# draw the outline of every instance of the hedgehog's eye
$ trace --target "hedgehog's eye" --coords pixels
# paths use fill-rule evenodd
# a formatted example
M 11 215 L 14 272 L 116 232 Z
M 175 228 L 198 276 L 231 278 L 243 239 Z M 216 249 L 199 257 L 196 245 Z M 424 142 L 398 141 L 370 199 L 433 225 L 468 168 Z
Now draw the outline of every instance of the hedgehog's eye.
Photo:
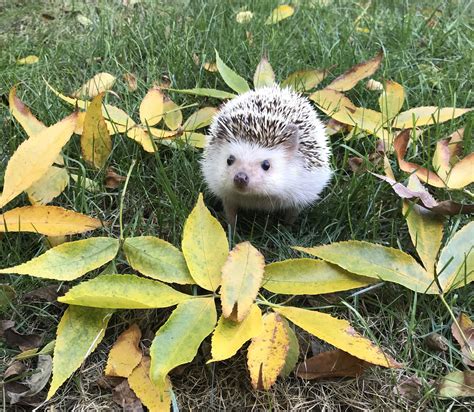
M 262 169 L 265 171 L 269 170 L 270 166 L 270 162 L 268 160 L 264 160 L 261 164 Z
M 232 155 L 231 155 L 227 158 L 227 162 L 228 166 L 231 166 L 235 161 L 236 160 L 234 156 Z

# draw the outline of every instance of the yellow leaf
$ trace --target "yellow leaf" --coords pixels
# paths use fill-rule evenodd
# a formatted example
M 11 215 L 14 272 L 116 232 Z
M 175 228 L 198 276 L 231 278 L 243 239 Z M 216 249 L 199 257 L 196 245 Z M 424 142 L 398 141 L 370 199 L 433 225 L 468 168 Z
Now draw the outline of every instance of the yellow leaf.
M 368 90 L 375 91 L 383 91 L 384 89 L 383 84 L 380 82 L 373 79 L 369 79 L 366 83 L 366 87 Z
M 51 385 L 47 397 L 48 400 L 55 394 L 57 390 L 80 366 L 83 362 L 95 349 L 102 339 L 113 311 L 109 309 L 101 309 L 70 306 L 65 312 L 60 321 L 56 332 L 57 336 L 54 349 L 53 366 L 53 375 Z
M 411 128 L 445 122 L 451 120 L 471 111 L 473 109 L 461 108 L 451 108 L 429 107 L 417 107 L 400 113 L 393 121 L 392 127 L 399 129 Z
M 236 20 L 239 24 L 243 24 L 249 22 L 253 17 L 253 13 L 250 11 L 241 11 L 236 14 Z
M 376 282 L 374 279 L 354 275 L 335 265 L 319 260 L 303 258 L 304 259 L 291 259 L 279 262 L 271 263 L 265 267 L 265 276 L 262 287 L 274 293 L 297 295 L 318 294 L 331 293 L 363 287 Z
M 277 307 L 275 310 L 289 320 L 306 331 L 340 349 L 358 358 L 376 365 L 387 367 L 400 367 L 400 365 L 378 347 L 374 343 L 358 334 L 346 320 L 338 319 L 324 313 L 293 307 Z
M 45 129 L 22 143 L 11 157 L 6 168 L 5 173 L 3 192 L 0 198 L 0 207 L 2 207 L 13 199 L 23 191 L 27 189 L 44 175 L 60 153 L 61 150 L 71 137 L 75 126 L 77 115 L 74 113 L 52 126 Z
M 248 242 L 244 242 L 237 245 L 229 254 L 227 260 L 222 268 L 221 302 L 223 315 L 231 320 L 240 322 L 245 319 L 259 291 L 263 276 L 265 263 L 263 255 Z
M 155 384 L 151 380 L 149 375 L 150 365 L 150 359 L 148 356 L 144 356 L 139 364 L 128 378 L 128 382 L 130 387 L 143 404 L 147 407 L 148 411 L 153 412 L 169 412 L 171 405 L 171 396 L 170 398 L 171 385 L 168 377 L 166 380 L 164 390 L 163 392 L 159 391 Z
M 432 162 L 433 167 L 436 172 L 441 179 L 446 182 L 448 178 L 451 167 L 450 165 L 451 153 L 449 147 L 449 141 L 446 139 L 438 140 L 435 151 L 433 155 Z
M 211 107 L 205 107 L 198 110 L 191 115 L 184 123 L 183 128 L 186 131 L 193 131 L 207 126 L 211 124 L 213 118 L 217 112 L 217 108 Z
M 220 223 L 211 214 L 204 204 L 202 194 L 200 194 L 197 203 L 195 207 L 186 220 L 184 227 L 182 245 L 182 250 L 192 277 L 198 285 L 209 291 L 215 291 L 221 283 L 221 270 L 228 257 L 229 249 L 227 238 L 225 233 Z
M 26 191 L 29 201 L 34 205 L 43 204 L 43 205 L 48 203 L 61 194 L 67 186 L 69 182 L 69 175 L 66 168 L 51 166 L 43 176 L 29 187 Z
M 216 63 L 212 62 L 205 62 L 203 66 L 204 69 L 210 72 L 218 72 L 217 66 Z
M 314 101 L 323 112 L 332 117 L 335 113 L 349 109 L 356 110 L 357 108 L 344 94 L 337 91 L 325 88 L 325 89 L 319 90 L 310 95 L 309 98 Z
M 250 374 L 252 385 L 254 389 L 263 390 L 267 390 L 273 385 L 284 366 L 289 347 L 289 337 L 286 329 L 284 320 L 276 313 L 268 313 L 263 318 L 263 332 L 259 335 L 253 338 L 248 350 L 247 359 L 247 364 Z
M 330 83 L 326 88 L 341 91 L 346 91 L 351 89 L 361 80 L 370 76 L 374 74 L 380 66 L 381 62 L 383 58 L 383 53 L 381 50 L 374 58 L 365 62 L 358 64 L 354 66 Z
M 292 6 L 288 5 L 280 5 L 274 9 L 270 15 L 267 19 L 264 25 L 268 25 L 275 24 L 287 18 L 291 17 L 294 13 L 294 9 Z
M 140 115 L 140 120 L 143 126 L 153 126 L 159 123 L 163 117 L 164 109 L 164 96 L 162 92 L 159 88 L 151 88 L 145 96 L 140 105 L 139 111 Z
M 28 65 L 37 63 L 39 61 L 39 57 L 34 55 L 30 55 L 23 58 L 18 59 L 16 63 L 19 65 Z
M 466 157 L 454 164 L 449 174 L 447 181 L 447 186 L 452 189 L 460 189 L 474 182 L 474 153 L 470 153 Z
M 110 122 L 110 127 L 108 124 L 109 132 L 112 134 L 119 133 L 123 133 L 136 124 L 123 110 L 117 107 L 107 104 L 102 104 L 102 113 L 105 120 Z M 65 96 L 57 91 L 51 86 L 46 82 L 47 86 L 51 89 L 54 94 L 61 99 L 69 104 L 82 110 L 86 110 L 90 102 L 86 100 L 77 99 Z M 111 126 L 113 128 L 113 132 L 109 130 Z
M 275 75 L 273 70 L 267 58 L 263 57 L 262 58 L 256 69 L 254 76 L 254 80 L 253 80 L 255 88 L 259 88 L 268 86 L 272 86 L 275 82 Z
M 314 88 L 328 75 L 328 70 L 308 69 L 304 70 L 297 71 L 289 75 L 287 79 L 282 82 L 281 87 L 290 87 L 297 91 L 303 92 L 308 91 Z
M 153 138 L 149 135 L 148 130 L 140 126 L 135 126 L 127 131 L 127 137 L 135 141 L 141 145 L 146 152 L 152 153 L 156 151 L 156 144 Z
M 165 323 L 157 332 L 150 349 L 151 359 L 150 376 L 160 393 L 166 388 L 166 378 L 168 373 L 175 367 L 192 361 L 197 352 L 199 347 L 204 339 L 211 333 L 215 326 L 217 318 L 214 298 L 198 298 L 186 301 L 178 305 Z
M 404 89 L 401 85 L 396 82 L 390 80 L 386 82 L 384 90 L 379 98 L 379 102 L 380 110 L 383 115 L 386 119 L 391 119 L 397 115 L 403 105 L 404 99 Z
M 173 101 L 168 98 L 164 101 L 163 107 L 164 115 L 163 119 L 166 126 L 171 130 L 176 130 L 182 123 L 183 119 L 182 112 L 177 104 Z
M 47 127 L 34 116 L 26 105 L 17 97 L 16 92 L 16 87 L 14 87 L 10 90 L 9 97 L 9 104 L 10 112 L 21 125 L 29 137 L 37 134 Z
M 178 139 L 176 140 L 181 140 L 187 143 L 188 145 L 193 146 L 199 148 L 204 148 L 206 144 L 206 135 L 202 134 L 203 133 L 189 132 L 184 132 L 182 136 Z
M 105 164 L 109 156 L 112 149 L 112 141 L 108 131 L 107 126 L 101 112 L 103 94 L 99 94 L 93 99 L 86 112 L 81 140 L 81 147 L 84 160 L 98 169 L 102 168 Z
M 109 354 L 105 371 L 105 376 L 115 376 L 128 378 L 135 368 L 140 362 L 142 358 L 142 353 L 139 348 L 139 344 L 141 336 L 141 332 L 137 324 L 133 324 L 118 337 L 110 351 Z
M 49 206 L 38 205 L 34 206 L 27 206 L 13 209 L 6 212 L 0 216 L 0 232 L 29 232 L 38 233 L 49 236 L 60 236 L 76 234 L 96 229 L 102 226 L 101 221 L 97 219 L 69 210 L 54 206 Z
M 89 80 L 78 89 L 73 95 L 73 97 L 80 98 L 85 98 L 87 99 L 92 98 L 112 88 L 116 80 L 115 76 L 105 72 L 97 74 Z
M 173 91 L 180 93 L 207 97 L 211 97 L 219 99 L 231 99 L 235 97 L 235 94 L 220 90 L 207 88 L 196 88 L 192 89 L 173 89 Z
M 207 362 L 209 363 L 224 360 L 233 357 L 244 343 L 262 333 L 263 327 L 261 309 L 255 304 L 252 306 L 248 315 L 242 322 L 235 322 L 222 316 L 220 318 L 212 336 L 212 359 Z
M 96 268 L 100 267 L 114 258 L 118 251 L 119 245 L 119 241 L 115 239 L 103 237 L 96 237 L 87 239 L 70 242 L 62 244 L 47 251 L 43 254 L 25 263 L 12 267 L 0 269 L 0 273 L 7 274 L 13 273 L 49 279 L 53 279 L 65 281 L 73 280 Z M 88 257 L 86 260 L 84 256 Z
M 123 76 L 123 80 L 126 82 L 128 90 L 132 92 L 136 91 L 138 87 L 136 75 L 132 73 L 125 73 Z

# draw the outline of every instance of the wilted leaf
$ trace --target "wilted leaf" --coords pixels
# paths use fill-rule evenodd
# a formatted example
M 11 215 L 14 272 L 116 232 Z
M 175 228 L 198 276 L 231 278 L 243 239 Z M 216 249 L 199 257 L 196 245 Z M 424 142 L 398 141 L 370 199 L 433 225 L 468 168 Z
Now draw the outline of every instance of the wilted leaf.
M 222 283 L 220 291 L 223 315 L 231 320 L 241 322 L 247 315 L 259 291 L 263 276 L 265 263 L 263 255 L 248 242 L 244 242 L 237 245 L 229 254 L 227 260 L 222 268 Z
M 361 80 L 368 77 L 373 75 L 377 70 L 380 66 L 381 62 L 383 58 L 383 51 L 380 51 L 374 58 L 365 62 L 357 64 L 337 78 L 330 83 L 326 88 L 341 91 L 346 91 L 351 89 Z
M 8 366 L 4 372 L 3 376 L 3 380 L 5 381 L 9 378 L 20 375 L 24 372 L 26 368 L 25 364 L 17 360 L 16 359 L 13 363 Z
M 449 348 L 447 339 L 443 336 L 437 333 L 433 332 L 426 336 L 424 340 L 425 343 L 428 348 L 434 351 L 440 352 L 444 352 L 448 350 Z
M 358 334 L 346 320 L 338 319 L 324 313 L 293 307 L 277 307 L 275 310 L 289 320 L 306 331 L 338 348 L 372 364 L 388 367 L 400 367 L 400 365 L 389 356 L 383 352 L 381 348 L 377 346 L 372 342 Z
M 163 116 L 164 110 L 164 96 L 162 92 L 159 88 L 151 88 L 148 92 L 142 101 L 139 108 L 140 116 L 140 120 L 143 125 L 152 126 L 158 124 L 161 120 Z
M 438 280 L 444 292 L 464 286 L 468 284 L 474 280 L 474 246 L 473 242 L 474 236 L 474 221 L 472 221 L 454 234 L 454 235 L 442 250 L 438 259 L 437 270 Z
M 102 221 L 79 213 L 56 206 L 26 206 L 13 209 L 6 212 L 0 216 L 0 232 L 31 232 L 43 234 L 49 236 L 60 236 L 76 234 L 96 229 L 102 226 Z
M 113 313 L 113 310 L 107 309 L 100 309 L 74 306 L 70 306 L 63 315 L 57 329 L 57 335 L 53 360 L 53 376 L 50 388 L 47 397 L 48 400 L 55 394 L 57 390 L 80 366 L 87 357 L 93 352 L 104 336 L 109 320 Z
M 72 114 L 54 125 L 45 129 L 21 143 L 8 162 L 5 172 L 3 192 L 0 198 L 0 207 L 2 207 L 42 177 L 58 156 L 63 146 L 68 142 L 72 135 L 75 125 L 77 114 Z
M 165 125 L 171 130 L 176 130 L 182 124 L 183 118 L 182 112 L 177 104 L 173 101 L 166 97 L 163 105 L 164 117 L 163 117 Z
M 171 402 L 171 397 L 170 395 L 171 385 L 168 377 L 165 381 L 165 386 L 161 392 L 151 380 L 149 375 L 150 367 L 150 357 L 143 357 L 141 362 L 128 378 L 128 381 L 131 388 L 150 412 L 162 412 L 170 410 Z
M 183 130 L 188 131 L 193 131 L 207 126 L 211 124 L 213 118 L 217 112 L 217 108 L 211 107 L 205 107 L 198 110 L 191 115 L 188 118 L 183 125 Z
M 181 293 L 167 285 L 158 281 L 127 274 L 104 274 L 87 281 L 81 283 L 73 287 L 63 296 L 58 298 L 59 303 L 60 302 L 76 305 L 103 308 L 126 309 L 135 309 L 160 308 L 172 306 L 180 303 L 192 298 L 192 296 Z
M 438 292 L 434 279 L 416 262 L 414 258 L 400 250 L 372 243 L 361 241 L 344 241 L 322 246 L 309 248 L 297 247 L 294 249 L 305 252 L 337 265 L 354 274 L 380 279 L 400 284 L 412 290 L 422 293 L 434 294 Z
M 369 79 L 366 83 L 366 87 L 368 90 L 375 91 L 383 91 L 384 89 L 383 84 L 380 82 L 373 79 Z
M 262 287 L 274 293 L 295 295 L 320 294 L 337 292 L 366 286 L 372 283 L 375 283 L 374 279 L 351 274 L 338 266 L 319 260 L 303 258 L 301 259 L 293 259 L 272 263 L 265 266 L 265 275 Z
M 123 76 L 123 78 L 127 85 L 128 90 L 132 92 L 136 91 L 138 87 L 136 75 L 132 73 L 125 73 Z
M 280 376 L 284 378 L 290 375 L 293 371 L 298 361 L 300 350 L 298 338 L 292 328 L 286 320 L 287 319 L 283 319 L 285 324 L 285 328 L 288 335 L 289 340 L 289 344 L 288 351 L 286 357 L 284 366 L 280 372 Z
M 452 372 L 445 376 L 439 384 L 438 388 L 438 392 L 441 397 L 447 398 L 466 397 L 470 397 L 474 396 L 474 371 L 467 370 L 463 372 L 459 371 Z
M 121 333 L 110 350 L 105 371 L 105 375 L 110 376 L 116 376 L 128 378 L 137 365 L 139 364 L 142 358 L 142 353 L 139 348 L 139 344 L 141 336 L 141 332 L 138 325 L 134 324 Z
M 101 110 L 102 106 L 103 93 L 96 96 L 88 107 L 86 112 L 81 139 L 81 147 L 84 160 L 98 169 L 102 168 L 105 164 L 109 156 L 112 149 L 112 141 L 110 136 Z
M 115 76 L 105 72 L 97 74 L 89 80 L 78 89 L 72 96 L 77 98 L 81 98 L 90 99 L 112 88 L 116 80 Z
M 384 90 L 379 98 L 379 102 L 380 110 L 384 117 L 388 119 L 391 119 L 397 115 L 403 105 L 405 95 L 403 86 L 402 86 L 396 82 L 390 80 L 386 82 Z
M 356 106 L 342 93 L 335 90 L 327 89 L 322 89 L 324 90 L 319 90 L 310 95 L 309 98 L 314 101 L 319 108 L 325 113 L 330 116 L 341 111 L 347 111 L 347 109 L 357 110 Z
M 104 385 L 106 389 L 112 389 L 112 400 L 118 405 L 125 411 L 130 412 L 143 412 L 144 410 L 142 404 L 140 400 L 132 390 L 129 385 L 128 380 L 122 380 L 122 382 L 115 386 L 110 386 L 108 383 Z M 99 382 L 99 386 L 103 387 L 102 386 Z M 115 379 L 121 379 L 119 378 L 112 378 Z
M 403 213 L 407 222 L 408 227 L 411 239 L 422 261 L 424 266 L 428 273 L 434 276 L 437 256 L 440 248 L 443 235 L 444 222 L 441 217 L 418 205 L 406 200 L 403 203 Z
M 37 63 L 39 61 L 39 57 L 34 55 L 30 55 L 23 58 L 18 59 L 16 62 L 18 65 L 29 65 Z
M 219 99 L 231 99 L 235 97 L 235 94 L 220 90 L 207 88 L 195 88 L 193 89 L 173 89 L 171 90 L 179 93 L 188 94 L 206 97 L 211 97 Z
M 251 308 L 249 313 L 242 322 L 235 322 L 222 316 L 220 318 L 212 336 L 212 359 L 208 363 L 227 359 L 235 355 L 244 343 L 258 335 L 262 332 L 263 327 L 261 311 L 255 303 Z
M 275 382 L 284 366 L 289 347 L 289 339 L 284 320 L 276 313 L 268 313 L 263 318 L 263 330 L 261 334 L 254 337 L 248 349 L 247 358 L 247 364 L 250 375 L 253 388 L 261 390 L 268 390 Z
M 328 136 L 331 136 L 338 133 L 344 133 L 350 131 L 351 127 L 350 125 L 347 125 L 336 120 L 331 118 L 326 124 L 326 132 Z
M 453 336 L 459 344 L 461 348 L 463 363 L 470 367 L 474 367 L 474 325 L 472 321 L 468 315 L 464 313 L 460 313 L 457 319 L 458 326 L 454 321 L 451 327 L 451 329 Z
M 41 345 L 42 339 L 40 335 L 34 334 L 22 334 L 13 329 L 13 325 L 10 327 L 4 330 L 3 334 L 6 344 L 10 347 L 18 347 L 22 351 L 31 350 L 29 349 L 37 348 Z
M 10 268 L 0 269 L 0 273 L 7 274 L 12 273 L 28 275 L 36 277 L 66 281 L 75 279 L 94 269 L 98 268 L 113 259 L 117 253 L 119 246 L 119 240 L 105 237 L 96 237 L 87 239 L 70 242 L 60 245 L 47 251 L 43 254 L 25 263 Z
M 331 351 L 323 352 L 309 358 L 305 359 L 305 361 L 299 364 L 297 368 L 296 375 L 301 378 L 310 380 L 313 379 L 317 379 L 339 377 L 356 377 L 361 375 L 370 365 L 369 363 L 341 350 L 337 349 Z
M 196 298 L 179 304 L 165 323 L 157 332 L 150 349 L 151 359 L 150 375 L 153 382 L 161 394 L 166 389 L 167 375 L 173 368 L 193 360 L 202 341 L 211 333 L 215 326 L 217 319 L 215 304 L 213 298 Z
M 10 90 L 9 97 L 9 104 L 10 112 L 21 125 L 29 137 L 37 134 L 47 127 L 32 114 L 29 108 L 17 97 L 16 92 L 16 87 L 14 87 Z
M 249 22 L 253 17 L 253 13 L 250 11 L 241 11 L 236 14 L 236 20 L 239 24 L 243 24 Z
M 314 88 L 327 76 L 328 72 L 327 70 L 311 69 L 304 70 L 300 70 L 292 73 L 281 83 L 281 87 L 290 87 L 297 91 L 302 92 L 308 91 Z
M 121 183 L 125 182 L 126 178 L 125 176 L 122 176 L 116 173 L 112 168 L 108 168 L 106 174 L 104 184 L 106 188 L 110 189 L 114 189 L 118 188 L 121 184 Z
M 183 284 L 193 284 L 195 283 L 188 270 L 183 254 L 179 250 L 169 243 L 161 239 L 150 236 L 140 236 L 126 239 L 123 245 L 127 260 L 132 268 L 149 277 L 160 280 L 165 282 Z
M 25 300 L 30 300 L 34 301 L 41 300 L 48 302 L 55 302 L 58 296 L 58 290 L 62 288 L 56 284 L 51 284 L 53 285 L 44 286 L 33 290 L 23 295 L 22 298 Z
M 219 56 L 219 55 L 216 49 L 216 63 L 218 70 L 224 81 L 229 87 L 235 91 L 240 94 L 250 90 L 249 86 L 245 79 L 244 79 L 224 63 Z
M 267 19 L 264 25 L 268 25 L 275 24 L 287 18 L 291 17 L 294 13 L 294 9 L 292 6 L 288 5 L 280 5 L 274 9 L 270 15 Z
M 275 75 L 272 67 L 266 57 L 262 57 L 262 58 L 255 71 L 254 76 L 253 82 L 255 88 L 259 88 L 268 86 L 272 86 L 275 82 Z
M 220 224 L 211 214 L 204 204 L 202 194 L 200 194 L 197 203 L 195 207 L 186 220 L 184 227 L 182 245 L 182 250 L 190 272 L 195 282 L 206 290 L 215 291 L 221 283 L 221 270 L 228 257 L 229 249 L 228 243 L 225 232 Z
M 401 113 L 393 120 L 392 127 L 399 129 L 404 129 L 442 123 L 458 117 L 472 110 L 473 109 L 461 108 L 463 109 L 455 108 L 444 108 L 429 106 L 431 107 L 419 107 L 411 109 Z
M 405 379 L 398 383 L 394 389 L 395 394 L 404 398 L 412 402 L 418 402 L 422 397 L 422 381 L 416 376 L 412 376 Z

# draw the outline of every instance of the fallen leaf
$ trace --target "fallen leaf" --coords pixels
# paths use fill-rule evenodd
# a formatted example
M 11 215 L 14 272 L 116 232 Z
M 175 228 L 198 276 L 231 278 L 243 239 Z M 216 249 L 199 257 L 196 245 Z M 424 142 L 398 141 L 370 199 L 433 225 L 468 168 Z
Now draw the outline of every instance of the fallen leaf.
M 92 25 L 93 23 L 89 18 L 81 14 L 77 14 L 76 18 L 79 23 L 84 27 L 88 27 Z
M 14 360 L 23 360 L 32 358 L 41 355 L 49 355 L 53 353 L 54 348 L 55 344 L 55 340 L 53 340 L 48 343 L 41 349 L 37 348 L 29 349 L 22 352 L 15 356 Z
M 113 169 L 109 168 L 108 167 L 107 172 L 105 178 L 105 187 L 109 189 L 115 189 L 119 187 L 126 179 L 126 177 L 118 174 L 113 171 Z
M 257 88 L 272 86 L 275 82 L 275 75 L 272 67 L 266 57 L 262 57 L 262 58 L 258 65 L 254 74 L 254 80 L 253 78 L 254 87 Z
M 71 95 L 76 98 L 80 98 L 91 99 L 104 92 L 112 88 L 116 80 L 115 76 L 105 72 L 97 74 L 89 80 L 76 91 Z
M 336 120 L 332 118 L 331 117 L 326 124 L 326 132 L 328 136 L 331 136 L 335 134 L 341 133 L 345 133 L 350 131 L 351 127 L 350 125 L 347 125 Z
M 217 114 L 218 109 L 214 107 L 205 107 L 196 111 L 190 115 L 183 125 L 183 130 L 188 131 L 194 131 L 201 128 L 205 127 L 211 124 L 213 117 Z
M 399 129 L 404 129 L 429 125 L 441 123 L 454 119 L 469 112 L 474 109 L 468 108 L 443 108 L 430 106 L 428 107 L 419 107 L 411 109 L 401 113 L 393 120 L 392 127 Z
M 55 302 L 59 294 L 59 290 L 62 286 L 54 285 L 55 284 L 47 286 L 41 287 L 31 291 L 21 297 L 25 300 L 42 300 L 48 302 Z
M 383 91 L 379 98 L 379 104 L 380 110 L 383 115 L 387 119 L 391 119 L 395 117 L 399 112 L 403 105 L 405 96 L 405 92 L 403 86 L 394 81 L 388 80 L 385 84 L 384 90 Z
M 323 112 L 332 117 L 335 113 L 344 112 L 350 109 L 351 113 L 358 108 L 342 93 L 338 91 L 325 88 L 327 89 L 319 90 L 309 96 Z M 336 120 L 340 122 L 337 118 Z
M 280 372 L 279 376 L 286 378 L 292 373 L 295 368 L 299 358 L 300 350 L 299 342 L 297 337 L 293 329 L 284 318 L 285 327 L 289 340 L 289 346 L 287 354 L 285 360 L 285 364 Z
M 143 126 L 153 126 L 157 124 L 161 121 L 164 112 L 163 108 L 164 102 L 164 96 L 162 91 L 158 88 L 151 88 L 148 92 L 142 101 L 140 105 L 139 111 L 140 115 L 140 120 Z
M 203 64 L 203 68 L 208 71 L 211 72 L 218 72 L 217 66 L 215 62 L 206 62 Z
M 235 94 L 220 90 L 207 88 L 195 88 L 193 89 L 173 89 L 171 90 L 180 93 L 189 94 L 198 96 L 211 97 L 219 99 L 231 99 L 235 97 Z
M 453 322 L 451 329 L 453 336 L 459 344 L 461 348 L 462 356 L 463 363 L 468 366 L 474 367 L 474 325 L 472 321 L 468 315 L 464 313 L 460 313 L 457 318 L 457 322 L 460 328 Z M 464 338 L 464 336 L 467 340 L 467 343 Z
M 25 364 L 17 360 L 16 359 L 13 363 L 8 366 L 3 375 L 3 379 L 4 381 L 8 379 L 22 374 L 26 369 L 26 368 Z
M 384 89 L 383 84 L 380 82 L 373 79 L 369 79 L 366 83 L 366 87 L 368 90 L 375 91 L 383 91 Z
M 349 157 L 348 160 L 348 164 L 353 173 L 360 172 L 362 172 L 366 170 L 366 167 L 362 168 L 364 161 L 362 158 L 358 157 Z
M 141 332 L 137 324 L 133 324 L 118 337 L 109 353 L 105 373 L 106 376 L 116 376 L 128 378 L 135 368 L 140 362 L 142 358 L 142 353 L 139 347 Z
M 440 397 L 447 398 L 466 397 L 470 397 L 474 396 L 474 371 L 467 370 L 463 372 L 459 371 L 452 372 L 445 376 L 438 385 L 438 392 Z
M 131 92 L 132 92 L 136 91 L 138 87 L 136 75 L 132 73 L 125 73 L 123 76 L 123 78 L 127 86 L 127 89 Z
M 41 345 L 42 337 L 36 334 L 21 334 L 14 330 L 12 326 L 3 332 L 3 335 L 8 346 L 13 347 L 18 347 L 22 351 L 28 350 L 30 349 L 39 347 Z
M 9 329 L 13 328 L 15 326 L 15 322 L 11 320 L 0 320 L 0 337 L 4 338 L 4 333 Z
M 300 70 L 292 73 L 281 83 L 281 87 L 290 87 L 297 91 L 303 92 L 311 90 L 317 86 L 327 75 L 330 70 L 310 69 Z
M 288 5 L 280 5 L 273 10 L 270 15 L 265 22 L 265 25 L 270 25 L 275 24 L 287 18 L 291 17 L 294 13 L 294 9 L 292 6 Z
M 37 63 L 39 61 L 39 57 L 34 55 L 30 55 L 23 58 L 18 59 L 16 62 L 18 65 L 29 65 Z
M 447 339 L 443 336 L 437 333 L 430 333 L 430 334 L 426 336 L 424 341 L 425 341 L 426 346 L 430 349 L 437 352 L 444 352 L 448 350 L 449 348 Z
M 140 400 L 131 389 L 127 380 L 122 380 L 124 381 L 115 386 L 112 391 L 112 400 L 118 405 L 125 411 L 130 412 L 143 412 L 144 410 L 142 404 Z
M 301 378 L 309 380 L 314 379 L 318 379 L 338 377 L 356 377 L 361 375 L 370 365 L 370 363 L 355 357 L 341 350 L 337 349 L 335 350 L 320 353 L 312 357 L 305 359 L 305 361 L 299 364 L 296 371 L 296 375 Z
M 12 301 L 16 296 L 16 293 L 12 286 L 11 286 L 7 284 L 0 284 L 0 309 L 3 309 L 10 305 Z
M 423 396 L 422 391 L 422 381 L 416 376 L 412 376 L 405 379 L 398 384 L 394 389 L 394 393 L 412 402 L 416 402 L 420 400 Z
M 10 90 L 9 97 L 9 108 L 11 113 L 15 118 L 21 125 L 29 137 L 39 133 L 47 127 L 32 114 L 29 108 L 22 101 L 16 94 L 16 87 L 14 87 Z
M 250 88 L 246 80 L 239 75 L 223 62 L 220 57 L 216 49 L 216 64 L 219 72 L 225 83 L 233 90 L 238 93 L 244 93 L 250 90 Z
M 241 11 L 236 14 L 236 21 L 240 24 L 248 23 L 253 17 L 253 13 L 250 11 Z
M 178 105 L 167 96 L 165 96 L 163 107 L 164 114 L 163 119 L 166 126 L 171 130 L 177 130 L 181 126 L 183 119 L 182 112 Z

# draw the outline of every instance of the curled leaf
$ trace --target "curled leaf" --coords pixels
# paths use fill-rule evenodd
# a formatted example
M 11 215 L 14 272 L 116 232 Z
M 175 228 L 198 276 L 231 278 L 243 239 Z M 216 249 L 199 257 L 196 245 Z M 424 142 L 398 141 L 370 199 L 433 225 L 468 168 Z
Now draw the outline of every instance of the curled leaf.
M 78 98 L 83 98 L 90 99 L 112 88 L 116 80 L 115 76 L 105 72 L 97 74 L 89 80 L 76 91 L 72 96 Z

